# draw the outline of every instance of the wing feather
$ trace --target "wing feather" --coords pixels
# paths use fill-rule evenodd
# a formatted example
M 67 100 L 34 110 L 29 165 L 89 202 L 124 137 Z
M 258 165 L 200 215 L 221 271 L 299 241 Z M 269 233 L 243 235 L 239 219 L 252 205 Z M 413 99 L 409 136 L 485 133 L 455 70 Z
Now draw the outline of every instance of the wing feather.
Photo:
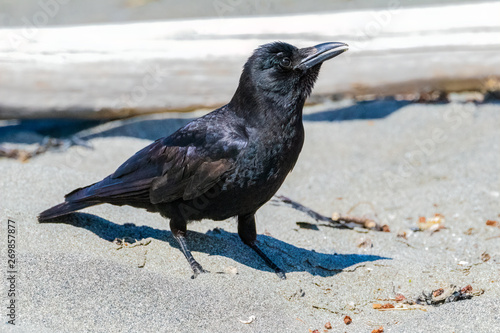
M 210 130 L 210 118 L 205 119 L 199 118 L 178 131 L 169 137 L 157 140 L 131 157 L 112 174 L 99 182 L 68 194 L 68 199 L 77 201 L 96 200 L 105 202 L 134 205 L 134 202 L 158 204 L 165 202 L 170 202 L 178 199 L 191 200 L 205 193 L 222 180 L 226 174 L 235 168 L 235 163 L 242 150 L 247 144 L 248 137 L 244 134 L 240 135 L 231 127 L 219 128 L 215 133 Z

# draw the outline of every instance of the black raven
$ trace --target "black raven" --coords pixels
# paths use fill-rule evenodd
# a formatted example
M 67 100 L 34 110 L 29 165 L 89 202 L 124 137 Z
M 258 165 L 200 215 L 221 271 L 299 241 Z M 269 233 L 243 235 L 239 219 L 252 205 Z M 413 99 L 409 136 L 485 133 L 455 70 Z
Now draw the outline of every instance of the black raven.
M 223 220 L 234 216 L 238 216 L 238 234 L 243 242 L 254 250 L 280 278 L 285 279 L 285 273 L 266 256 L 256 244 L 255 212 L 275 194 L 296 162 L 303 145 L 304 135 L 302 120 L 302 111 L 306 98 L 310 94 L 323 62 L 345 52 L 348 47 L 345 43 L 332 42 L 299 49 L 282 41 L 263 45 L 256 49 L 244 66 L 237 90 L 228 104 L 189 123 L 171 135 L 157 140 L 131 157 L 113 173 L 99 182 L 73 191 L 66 195 L 64 202 L 41 213 L 38 221 L 46 221 L 90 206 L 106 203 L 117 205 L 128 205 L 159 213 L 170 220 L 170 228 L 194 273 L 193 277 L 204 271 L 201 265 L 193 258 L 185 239 L 187 222 L 207 218 L 215 220 Z

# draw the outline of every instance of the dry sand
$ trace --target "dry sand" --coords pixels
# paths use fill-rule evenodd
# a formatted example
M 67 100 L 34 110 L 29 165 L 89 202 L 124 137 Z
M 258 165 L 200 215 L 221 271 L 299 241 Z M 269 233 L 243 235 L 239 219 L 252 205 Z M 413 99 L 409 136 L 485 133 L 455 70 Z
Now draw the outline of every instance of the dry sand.
M 190 223 L 189 242 L 198 261 L 210 272 L 192 280 L 190 269 L 168 229 L 168 222 L 158 215 L 129 207 L 97 206 L 67 217 L 60 223 L 38 223 L 36 217 L 39 212 L 61 201 L 65 193 L 103 178 L 132 154 L 155 138 L 169 134 L 193 115 L 143 117 L 96 126 L 86 132 L 94 149 L 74 146 L 63 152 L 48 152 L 23 163 L 10 159 L 0 159 L 1 269 L 4 274 L 0 288 L 2 332 L 306 332 L 316 329 L 323 333 L 325 322 L 331 322 L 333 332 L 369 332 L 381 326 L 388 332 L 498 332 L 500 328 L 500 228 L 485 225 L 487 220 L 500 220 L 500 104 L 449 104 L 427 105 L 398 102 L 376 102 L 356 104 L 346 101 L 308 108 L 305 115 L 306 141 L 298 163 L 279 192 L 326 215 L 336 212 L 358 216 L 367 215 L 390 227 L 391 232 L 336 229 L 289 208 L 268 203 L 258 213 L 258 239 L 264 251 L 287 272 L 287 280 L 282 281 L 249 249 L 239 240 L 235 221 Z M 414 300 L 424 291 L 434 290 L 450 284 L 462 287 L 470 284 L 475 291 L 484 290 L 483 294 L 468 300 L 408 311 L 379 311 L 372 308 L 373 303 L 390 303 L 397 293 Z M 8 217 L 17 222 L 17 326 L 6 325 L 6 234 Z M 33 143 L 43 138 L 21 126 L 4 127 L 0 131 L 1 144 Z M 445 216 L 444 229 L 434 233 L 412 231 L 421 216 L 429 218 L 437 213 Z M 118 238 L 138 242 L 122 249 L 112 241 Z M 295 222 L 306 222 L 317 225 L 317 230 L 300 228 Z M 343 324 L 345 314 L 353 318 L 350 325 Z M 256 317 L 250 325 L 242 322 L 252 316 Z M 396 236 L 401 231 L 407 232 L 407 239 Z M 372 246 L 358 247 L 364 241 Z

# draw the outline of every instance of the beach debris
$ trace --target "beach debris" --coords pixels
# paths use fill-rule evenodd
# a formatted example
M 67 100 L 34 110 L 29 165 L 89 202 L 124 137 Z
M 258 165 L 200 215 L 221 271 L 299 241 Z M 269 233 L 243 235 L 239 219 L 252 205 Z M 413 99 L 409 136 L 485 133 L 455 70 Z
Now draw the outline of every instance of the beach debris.
M 252 315 L 246 320 L 242 320 L 240 319 L 239 321 L 244 324 L 251 324 L 256 318 L 256 316 Z
M 144 268 L 146 264 L 147 259 L 147 255 L 146 257 L 148 251 L 146 250 L 145 249 L 142 257 L 140 261 L 138 262 L 137 267 L 140 268 Z
M 379 303 L 373 303 L 372 305 L 373 309 L 378 309 L 376 310 L 385 309 L 390 309 L 394 308 L 394 305 L 390 303 L 381 304 Z
M 484 83 L 484 101 L 496 101 L 500 99 L 500 83 L 498 79 L 493 77 L 487 79 Z
M 372 330 L 372 332 L 370 333 L 383 333 L 384 331 L 384 329 L 381 325 L 379 328 Z
M 348 215 L 342 215 L 339 213 L 333 213 L 331 218 L 321 214 L 287 197 L 279 195 L 280 196 L 274 196 L 270 203 L 277 205 L 284 205 L 304 213 L 317 221 L 327 222 L 333 227 L 350 229 L 361 228 L 379 231 L 383 231 L 383 226 L 381 226 L 371 218 L 365 217 L 359 217 Z M 386 232 L 389 232 L 389 226 L 385 225 Z M 349 212 L 359 205 L 357 203 Z
M 65 151 L 70 147 L 76 145 L 83 146 L 87 148 L 92 149 L 93 147 L 88 143 L 76 137 L 72 137 L 68 139 L 64 139 L 51 138 L 47 137 L 43 139 L 42 143 L 38 144 L 38 147 L 32 150 L 21 149 L 13 148 L 8 148 L 0 145 L 0 157 L 5 157 L 15 159 L 21 162 L 26 162 L 33 157 L 44 153 L 48 151 Z
M 17 149 L 13 149 L 0 146 L 0 157 L 5 157 L 18 160 L 18 161 L 22 162 L 26 162 L 30 158 L 33 156 L 32 153 L 25 150 Z
M 369 229 L 365 229 L 358 227 L 354 226 L 356 227 L 352 228 L 353 231 L 360 233 L 369 233 L 370 230 Z
M 314 224 L 307 222 L 296 222 L 296 223 L 299 227 L 299 228 L 303 229 L 318 230 L 319 230 L 318 226 L 315 224 Z
M 309 330 L 310 333 L 320 333 L 318 329 L 314 329 L 316 330 Z
M 486 223 L 487 226 L 498 227 L 499 225 L 499 223 L 497 221 L 493 220 L 487 220 Z
M 383 305 L 378 303 L 373 304 L 373 308 L 379 311 L 399 311 L 418 310 L 425 311 L 426 313 L 427 309 L 422 305 L 416 303 L 412 301 L 406 300 L 405 302 L 399 303 L 395 305 L 390 303 L 387 303 Z
M 334 212 L 332 215 L 331 219 L 333 222 L 346 223 L 352 227 L 352 228 L 356 227 L 360 227 L 367 229 L 375 229 L 381 231 L 382 231 L 382 227 L 377 225 L 377 224 L 374 220 L 364 217 L 357 217 L 346 215 L 341 215 L 340 213 Z
M 472 286 L 470 285 L 468 285 L 460 289 L 460 293 L 471 293 L 472 291 Z
M 478 296 L 485 292 L 483 290 L 479 290 L 474 293 L 472 286 L 468 285 L 462 288 L 458 288 L 457 286 L 451 284 L 450 286 L 437 289 L 430 292 L 424 292 L 418 297 L 416 302 L 419 304 L 425 304 L 429 305 L 438 306 L 446 303 L 459 301 L 472 298 L 474 296 Z
M 397 294 L 394 299 L 385 299 L 388 300 L 392 300 L 397 302 L 396 304 L 388 303 L 383 304 L 377 303 L 372 304 L 373 309 L 380 311 L 391 311 L 414 310 L 428 311 L 427 310 L 426 306 L 430 305 L 434 306 L 438 306 L 446 303 L 459 301 L 482 295 L 485 290 L 474 290 L 471 285 L 467 285 L 463 288 L 459 288 L 454 285 L 449 285 L 451 286 L 436 289 L 429 292 L 424 292 L 414 301 L 405 297 L 403 294 Z
M 445 103 L 449 102 L 448 96 L 448 92 L 444 91 L 434 90 L 433 91 L 423 92 L 418 93 L 418 97 L 415 102 L 418 103 Z
M 444 293 L 444 289 L 442 288 L 435 290 L 432 292 L 432 297 L 435 298 L 439 297 L 440 296 Z
M 381 226 L 381 231 L 384 232 L 390 232 L 390 229 L 388 225 L 386 224 L 385 224 Z
M 480 257 L 483 262 L 486 262 L 490 260 L 491 258 L 491 257 L 488 253 L 484 252 L 480 255 L 482 256 Z
M 431 233 L 431 234 L 445 228 L 444 226 L 444 222 L 445 220 L 443 215 L 439 214 L 435 214 L 435 216 L 431 218 L 427 219 L 426 217 L 419 217 L 418 226 L 417 232 L 418 231 L 427 231 Z
M 288 300 L 293 300 L 300 299 L 300 298 L 305 296 L 305 291 L 300 288 L 299 289 L 294 292 L 294 293 L 289 296 L 288 295 Z
M 357 246 L 359 248 L 372 248 L 373 246 L 372 242 L 370 238 L 361 238 L 358 243 Z
M 330 329 L 332 329 L 332 326 L 330 322 L 326 322 L 328 323 L 325 323 L 324 327 L 329 330 Z
M 411 310 L 415 310 L 428 311 L 423 305 L 417 304 L 413 300 L 407 299 L 404 295 L 400 294 L 396 294 L 395 299 L 386 299 L 384 300 L 395 301 L 397 304 L 387 303 L 383 304 L 377 303 L 372 304 L 373 309 L 380 311 L 398 311 Z
M 344 322 L 347 326 L 348 325 L 352 323 L 352 321 L 351 317 L 350 317 L 346 315 L 344 318 Z
M 238 273 L 238 269 L 236 267 L 232 266 L 228 266 L 224 268 L 225 273 L 231 274 L 233 275 L 237 275 Z
M 143 239 L 139 240 L 129 237 L 126 237 L 122 238 L 116 238 L 113 242 L 116 246 L 116 250 L 119 250 L 123 248 L 133 248 L 139 246 L 146 246 L 151 243 L 152 239 L 150 238 Z
M 477 230 L 476 229 L 471 227 L 472 228 L 467 229 L 464 233 L 466 235 L 472 235 L 477 233 Z
M 407 235 L 406 231 L 400 231 L 397 233 L 397 237 L 400 238 L 402 238 L 406 240 L 408 239 L 407 236 Z

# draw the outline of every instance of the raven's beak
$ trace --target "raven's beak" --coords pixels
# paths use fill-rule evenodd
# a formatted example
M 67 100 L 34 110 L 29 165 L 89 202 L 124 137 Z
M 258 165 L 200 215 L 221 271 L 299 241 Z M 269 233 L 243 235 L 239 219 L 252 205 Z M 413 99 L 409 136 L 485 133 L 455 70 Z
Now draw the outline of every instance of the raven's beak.
M 335 57 L 348 50 L 348 45 L 344 43 L 338 42 L 331 42 L 327 43 L 323 43 L 312 47 L 301 49 L 300 53 L 304 55 L 302 61 L 294 68 L 302 70 L 306 70 L 314 66 L 327 60 Z

